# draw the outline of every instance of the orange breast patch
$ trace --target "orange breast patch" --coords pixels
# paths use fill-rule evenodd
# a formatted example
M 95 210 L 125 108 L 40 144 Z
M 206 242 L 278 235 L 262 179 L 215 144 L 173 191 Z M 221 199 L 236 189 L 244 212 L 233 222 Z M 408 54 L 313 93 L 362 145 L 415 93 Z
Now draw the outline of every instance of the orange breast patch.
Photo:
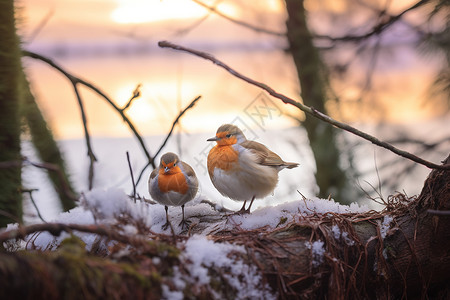
M 169 174 L 165 174 L 163 170 L 160 170 L 159 174 L 158 183 L 159 188 L 161 192 L 165 193 L 171 191 L 177 192 L 183 194 L 187 193 L 188 189 L 188 185 L 186 179 L 184 175 L 181 171 L 179 172 Z
M 233 168 L 238 161 L 239 155 L 238 151 L 237 151 L 230 146 L 219 146 L 217 145 L 211 149 L 208 156 L 208 171 L 211 176 L 215 168 L 219 168 L 223 170 L 227 171 Z

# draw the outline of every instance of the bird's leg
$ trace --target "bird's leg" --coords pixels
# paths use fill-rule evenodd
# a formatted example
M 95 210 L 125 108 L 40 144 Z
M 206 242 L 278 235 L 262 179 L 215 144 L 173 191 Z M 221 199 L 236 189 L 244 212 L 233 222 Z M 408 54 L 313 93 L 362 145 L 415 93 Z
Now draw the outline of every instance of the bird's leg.
M 168 206 L 165 206 L 166 218 L 166 222 L 162 227 L 163 230 L 166 230 L 170 225 L 168 214 Z
M 244 200 L 244 202 L 242 208 L 236 213 L 241 214 L 246 212 L 245 208 L 246 202 L 246 200 Z
M 186 220 L 185 221 L 185 217 L 184 210 L 185 206 L 184 204 L 181 206 L 182 210 L 182 220 L 179 225 L 180 226 L 181 226 L 183 230 L 188 229 L 191 222 Z
M 255 196 L 253 196 L 249 206 L 245 211 L 245 213 L 250 213 L 250 210 L 253 202 L 255 198 Z

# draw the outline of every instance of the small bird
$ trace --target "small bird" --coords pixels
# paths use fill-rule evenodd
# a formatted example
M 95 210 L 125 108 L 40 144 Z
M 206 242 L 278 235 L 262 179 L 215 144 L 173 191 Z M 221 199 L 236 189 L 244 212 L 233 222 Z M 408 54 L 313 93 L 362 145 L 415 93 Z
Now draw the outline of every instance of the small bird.
M 161 158 L 159 168 L 155 169 L 151 174 L 148 182 L 149 192 L 153 199 L 159 203 L 165 206 L 166 218 L 166 222 L 162 228 L 167 229 L 170 224 L 168 214 L 168 206 L 181 206 L 182 210 L 182 222 L 178 225 L 185 229 L 190 223 L 184 218 L 184 207 L 186 203 L 194 198 L 198 190 L 198 180 L 194 171 L 191 166 L 184 162 L 179 160 L 178 156 L 171 152 L 167 152 Z
M 235 200 L 245 201 L 239 213 L 250 213 L 250 209 L 255 198 L 263 198 L 272 192 L 276 187 L 278 180 L 278 172 L 285 168 L 294 168 L 298 166 L 298 163 L 285 162 L 275 153 L 270 150 L 263 144 L 253 141 L 249 141 L 238 127 L 230 124 L 224 124 L 218 128 L 215 137 L 207 139 L 207 141 L 214 141 L 217 143 L 210 151 L 207 158 L 208 173 L 213 184 L 221 194 Z M 251 199 L 249 207 L 245 210 L 246 202 Z

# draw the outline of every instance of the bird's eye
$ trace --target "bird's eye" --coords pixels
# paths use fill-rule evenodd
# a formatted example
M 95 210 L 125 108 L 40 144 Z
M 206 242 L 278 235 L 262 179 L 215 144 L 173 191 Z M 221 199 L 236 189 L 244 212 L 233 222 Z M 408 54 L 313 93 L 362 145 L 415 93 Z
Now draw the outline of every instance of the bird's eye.
M 233 134 L 228 134 L 227 133 L 226 138 L 230 138 L 232 135 Z
M 173 164 L 173 167 L 176 167 L 177 163 L 175 161 Z

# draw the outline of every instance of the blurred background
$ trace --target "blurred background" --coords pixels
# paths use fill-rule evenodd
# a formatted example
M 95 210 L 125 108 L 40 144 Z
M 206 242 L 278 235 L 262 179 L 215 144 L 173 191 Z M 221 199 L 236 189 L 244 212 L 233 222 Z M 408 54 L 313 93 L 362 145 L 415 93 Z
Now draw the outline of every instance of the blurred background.
M 398 191 L 411 196 L 420 192 L 423 182 L 430 171 L 351 135 L 311 121 L 304 114 L 230 74 L 208 61 L 186 53 L 157 47 L 158 41 L 164 40 L 209 53 L 242 74 L 268 85 L 280 93 L 323 111 L 331 116 L 436 163 L 448 156 L 450 142 L 449 91 L 449 8 L 445 1 L 316 1 L 260 0 L 256 1 L 208 0 L 25 0 L 17 2 L 22 48 L 47 57 L 70 73 L 96 86 L 120 107 L 125 106 L 139 84 L 140 95 L 125 112 L 143 138 L 151 156 L 157 151 L 179 113 L 197 96 L 202 96 L 197 104 L 185 113 L 164 150 L 176 152 L 197 171 L 201 184 L 201 197 L 233 209 L 242 205 L 222 197 L 213 187 L 206 173 L 206 155 L 211 145 L 207 141 L 222 123 L 234 123 L 244 130 L 248 138 L 264 143 L 285 160 L 299 162 L 300 168 L 280 172 L 280 183 L 273 195 L 254 203 L 256 207 L 316 196 L 325 198 L 329 195 L 342 203 L 358 201 L 374 208 Z M 23 57 L 23 63 L 37 103 L 61 147 L 74 188 L 79 194 L 89 189 L 88 177 L 89 161 L 80 110 L 72 85 L 61 73 L 40 60 Z M 143 150 L 122 118 L 105 100 L 88 88 L 79 86 L 96 158 L 93 187 L 106 188 L 119 186 L 130 194 L 132 186 L 125 152 L 129 152 L 136 178 L 148 161 Z M 49 184 L 44 170 L 26 167 L 24 178 L 26 185 L 38 189 L 33 195 L 44 216 L 49 219 L 60 211 L 58 196 Z M 137 188 L 139 195 L 149 198 L 146 181 L 151 170 L 151 166 L 142 172 Z M 38 159 L 31 143 L 25 139 L 23 152 L 32 159 Z M 35 209 L 28 200 L 26 210 L 30 219 L 36 218 Z

